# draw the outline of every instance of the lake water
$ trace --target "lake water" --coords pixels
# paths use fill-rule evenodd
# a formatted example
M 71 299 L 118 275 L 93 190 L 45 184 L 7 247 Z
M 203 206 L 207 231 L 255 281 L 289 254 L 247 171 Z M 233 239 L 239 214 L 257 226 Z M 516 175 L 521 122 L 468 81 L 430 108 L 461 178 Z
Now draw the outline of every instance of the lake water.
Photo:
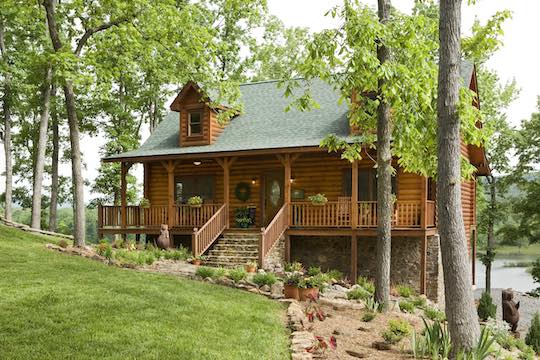
M 531 275 L 527 272 L 525 267 L 505 267 L 505 263 L 527 262 L 531 262 L 535 260 L 535 256 L 522 255 L 502 256 L 497 255 L 496 259 L 492 265 L 491 278 L 491 288 L 510 288 L 520 292 L 526 292 L 534 289 L 540 285 L 540 284 L 535 284 Z M 476 260 L 476 280 L 477 288 L 485 288 L 485 266 L 478 260 Z

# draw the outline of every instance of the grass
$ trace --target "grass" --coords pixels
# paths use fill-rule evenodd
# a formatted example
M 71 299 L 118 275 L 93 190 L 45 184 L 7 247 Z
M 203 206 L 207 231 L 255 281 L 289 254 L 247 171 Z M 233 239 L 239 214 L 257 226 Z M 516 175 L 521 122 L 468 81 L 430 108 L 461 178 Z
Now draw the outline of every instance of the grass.
M 522 247 L 512 246 L 497 246 L 495 250 L 498 255 L 528 255 L 533 256 L 540 257 L 540 243 L 537 243 Z
M 90 260 L 49 251 L 43 245 L 51 239 L 0 226 L 0 347 L 0 359 L 246 359 L 288 359 L 288 334 L 283 324 L 284 312 L 282 305 L 259 296 L 225 287 L 163 275 L 144 273 L 112 267 Z

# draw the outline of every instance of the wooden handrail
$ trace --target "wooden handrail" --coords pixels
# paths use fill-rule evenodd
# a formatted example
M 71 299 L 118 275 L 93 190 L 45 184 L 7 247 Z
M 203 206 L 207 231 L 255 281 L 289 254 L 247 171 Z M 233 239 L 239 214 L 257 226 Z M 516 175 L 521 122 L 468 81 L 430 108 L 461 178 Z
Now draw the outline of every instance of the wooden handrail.
M 203 204 L 199 207 L 195 207 L 188 205 L 178 205 L 174 206 L 174 209 L 176 218 L 175 222 L 175 226 L 182 227 L 187 227 L 191 228 L 196 227 L 200 227 L 203 225 L 219 210 L 220 206 L 219 204 Z
M 228 204 L 223 204 L 213 216 L 199 229 L 195 228 L 194 229 L 192 237 L 192 251 L 194 256 L 198 256 L 203 254 L 221 234 L 227 226 L 228 216 Z
M 281 237 L 288 227 L 288 220 L 289 218 L 288 213 L 289 205 L 285 203 L 276 214 L 273 219 L 266 228 L 261 228 L 261 236 L 259 246 L 259 267 L 263 267 L 263 260 L 277 243 Z
M 351 202 L 335 201 L 330 201 L 323 205 L 315 205 L 311 202 L 292 202 L 290 208 L 290 226 L 307 227 L 350 227 L 351 223 Z

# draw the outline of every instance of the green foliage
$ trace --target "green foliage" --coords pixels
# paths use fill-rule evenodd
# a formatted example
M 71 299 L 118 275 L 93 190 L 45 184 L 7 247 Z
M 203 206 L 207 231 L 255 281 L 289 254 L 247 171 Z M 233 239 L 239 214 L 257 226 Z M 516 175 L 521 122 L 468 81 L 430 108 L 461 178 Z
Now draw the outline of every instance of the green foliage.
M 247 274 L 244 268 L 243 267 L 239 267 L 228 271 L 228 277 L 236 283 L 246 278 Z
M 323 205 L 327 203 L 328 201 L 327 197 L 323 194 L 319 193 L 308 197 L 309 201 L 310 201 L 314 204 Z
M 435 322 L 442 322 L 446 321 L 446 314 L 442 311 L 436 308 L 432 307 L 427 307 L 425 308 L 424 309 L 424 313 L 427 318 Z
M 526 344 L 532 347 L 535 352 L 540 355 L 540 313 L 536 312 L 532 320 L 530 325 L 529 330 L 526 336 L 525 341 Z
M 68 242 L 64 239 L 60 239 L 58 242 L 58 246 L 60 246 L 62 248 L 67 248 L 68 246 Z
M 347 298 L 351 300 L 351 299 L 358 300 L 365 300 L 369 298 L 372 298 L 372 294 L 368 291 L 366 290 L 362 287 L 358 287 L 347 292 Z
M 451 347 L 451 343 L 448 331 L 445 325 L 439 322 L 434 322 L 430 324 L 423 318 L 424 326 L 423 334 L 418 334 L 413 330 L 411 341 L 411 346 L 414 358 L 423 358 L 428 356 L 433 359 L 445 359 L 449 358 Z
M 398 285 L 396 288 L 396 290 L 399 296 L 403 297 L 408 298 L 414 295 L 415 295 L 415 291 L 410 286 L 406 285 Z
M 492 336 L 488 328 L 482 327 L 480 337 L 478 342 L 472 350 L 465 352 L 459 351 L 457 355 L 457 360 L 482 360 L 490 358 L 490 356 L 496 354 L 492 347 L 495 340 Z
M 300 282 L 299 280 L 298 287 L 301 288 L 318 288 L 322 291 L 324 291 L 325 281 L 325 275 L 323 274 L 318 274 L 320 275 L 313 276 L 309 276 L 301 277 Z
M 97 246 L 96 251 L 99 255 L 103 256 L 108 259 L 111 259 L 113 255 L 113 251 L 111 246 L 109 243 L 105 242 L 100 242 Z
M 375 287 L 374 282 L 368 279 L 367 277 L 359 276 L 357 279 L 357 284 L 361 286 L 362 288 L 368 292 L 373 295 L 375 292 Z
M 539 259 L 538 257 L 532 265 L 531 271 L 531 275 L 533 278 L 535 282 L 540 283 L 540 257 Z
M 322 273 L 321 268 L 320 266 L 310 266 L 307 271 L 307 275 L 309 276 L 313 276 L 320 275 Z
M 364 302 L 366 309 L 371 312 L 376 312 L 381 311 L 382 307 L 381 306 L 378 302 L 375 301 L 373 297 L 370 297 L 366 299 L 365 298 Z
M 272 273 L 258 273 L 256 274 L 255 274 L 252 280 L 256 285 L 260 287 L 266 285 L 270 286 L 277 282 L 277 280 L 276 276 Z
M 402 340 L 402 339 L 410 334 L 412 330 L 412 326 L 406 320 L 400 319 L 390 320 L 388 329 L 381 334 L 384 340 L 388 343 L 392 344 L 396 344 Z
M 373 320 L 376 317 L 377 313 L 373 311 L 368 311 L 364 313 L 361 319 L 364 322 L 369 322 Z
M 209 278 L 213 278 L 215 272 L 214 268 L 203 266 L 199 266 L 196 271 L 196 275 L 199 276 L 204 279 Z
M 176 249 L 172 249 L 164 250 L 161 252 L 161 256 L 165 259 L 170 260 L 186 260 L 191 256 L 191 252 L 186 248 L 182 246 L 180 246 L 180 247 Z
M 421 309 L 425 308 L 427 303 L 426 298 L 419 296 L 417 296 L 412 299 L 411 300 L 412 304 L 416 307 Z
M 401 300 L 403 301 L 399 301 L 399 307 L 401 311 L 409 313 L 414 313 L 415 311 L 415 306 L 413 302 L 411 301 L 405 300 Z
M 477 311 L 479 318 L 483 321 L 485 321 L 490 318 L 495 318 L 496 314 L 496 306 L 493 302 L 491 296 L 488 292 L 483 292 L 481 297 L 479 303 Z
M 226 277 L 228 272 L 227 271 L 225 268 L 221 267 L 216 267 L 218 268 L 215 268 L 213 273 L 211 277 L 213 278 L 211 279 L 220 279 Z
M 326 274 L 329 279 L 332 279 L 338 281 L 343 279 L 343 274 L 341 271 L 335 269 L 328 271 Z
M 284 268 L 286 272 L 303 272 L 304 270 L 303 265 L 299 262 L 296 261 L 292 263 L 287 263 Z
M 203 203 L 203 199 L 199 196 L 193 196 L 189 198 L 188 198 L 187 202 L 189 206 L 190 205 L 194 206 L 201 205 Z

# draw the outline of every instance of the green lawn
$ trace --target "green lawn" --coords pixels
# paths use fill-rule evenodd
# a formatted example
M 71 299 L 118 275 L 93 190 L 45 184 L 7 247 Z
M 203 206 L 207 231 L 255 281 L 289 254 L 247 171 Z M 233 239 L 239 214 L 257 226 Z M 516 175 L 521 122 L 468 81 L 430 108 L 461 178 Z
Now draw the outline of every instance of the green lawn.
M 51 239 L 32 235 L 0 225 L 0 359 L 237 359 L 288 359 L 288 335 L 284 325 L 284 307 L 280 304 L 252 294 L 228 288 L 162 275 L 150 274 L 110 267 L 94 261 L 46 250 L 44 244 Z
M 537 243 L 526 246 L 520 248 L 516 246 L 498 246 L 495 251 L 499 255 L 527 255 L 540 257 L 540 243 Z

